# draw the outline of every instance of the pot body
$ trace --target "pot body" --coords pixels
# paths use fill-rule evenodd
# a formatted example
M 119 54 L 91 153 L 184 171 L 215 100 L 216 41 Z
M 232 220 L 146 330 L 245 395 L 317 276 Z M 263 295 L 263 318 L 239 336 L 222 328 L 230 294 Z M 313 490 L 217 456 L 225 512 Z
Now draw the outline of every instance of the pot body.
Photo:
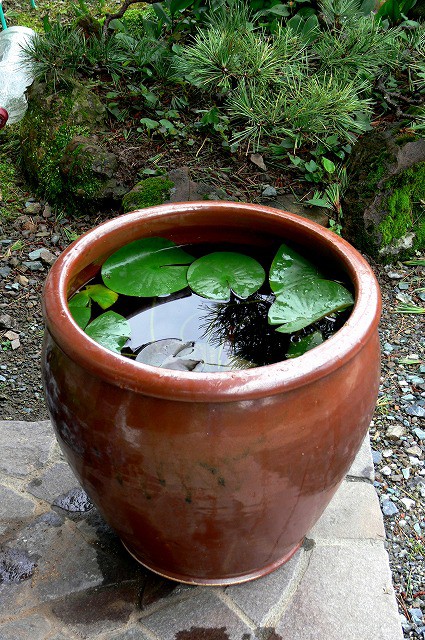
M 261 207 L 228 203 L 190 203 L 153 208 L 118 218 L 81 237 L 59 259 L 49 274 L 44 293 L 44 309 L 47 327 L 43 355 L 43 375 L 48 408 L 62 450 L 83 487 L 130 552 L 144 565 L 171 579 L 200 584 L 226 584 L 252 579 L 271 571 L 290 558 L 324 510 L 348 470 L 367 431 L 376 400 L 379 382 L 379 343 L 377 329 L 380 311 L 379 289 L 370 268 L 352 247 L 330 232 L 296 216 Z M 97 345 L 72 322 L 66 303 L 67 297 L 93 275 L 107 256 L 124 244 L 148 235 L 160 235 L 178 242 L 201 242 L 227 239 L 245 243 L 267 243 L 272 238 L 292 242 L 350 280 L 357 296 L 354 309 L 344 328 L 319 347 L 294 360 L 237 372 L 198 374 L 158 369 L 129 361 Z

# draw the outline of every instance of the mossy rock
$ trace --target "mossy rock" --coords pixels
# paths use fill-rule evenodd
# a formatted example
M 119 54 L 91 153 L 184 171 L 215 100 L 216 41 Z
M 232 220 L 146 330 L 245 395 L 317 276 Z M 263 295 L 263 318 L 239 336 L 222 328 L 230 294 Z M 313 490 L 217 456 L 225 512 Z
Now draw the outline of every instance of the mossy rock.
M 92 170 L 96 163 L 91 156 L 96 146 L 101 157 L 108 153 L 93 142 L 90 153 L 90 136 L 104 126 L 106 110 L 96 95 L 80 83 L 75 82 L 72 86 L 60 91 L 54 92 L 44 83 L 34 83 L 28 93 L 28 110 L 21 124 L 21 154 L 23 170 L 40 195 L 53 204 L 61 205 L 72 211 L 86 210 L 96 206 L 107 198 L 102 189 L 103 183 L 111 180 L 110 176 Z M 77 144 L 74 150 L 69 145 L 81 136 L 85 139 L 85 152 L 79 161 L 76 149 L 81 151 L 81 144 Z M 115 199 L 119 201 L 122 195 L 122 189 Z M 74 153 L 70 166 L 69 158 Z
M 425 245 L 425 212 L 421 201 L 425 200 L 425 140 L 410 134 L 406 136 L 395 126 L 390 130 L 382 132 L 371 132 L 358 141 L 354 149 L 348 166 L 349 186 L 344 198 L 345 236 L 358 248 L 377 260 L 386 263 L 409 257 L 417 249 L 422 249 Z
M 168 199 L 170 194 L 170 190 L 174 187 L 174 183 L 163 176 L 158 177 L 151 177 L 141 181 L 129 192 L 125 195 L 122 201 L 122 207 L 125 213 L 144 208 L 164 204 Z
M 63 186 L 67 193 L 78 199 L 100 203 L 104 201 L 119 201 L 127 189 L 115 180 L 114 176 L 118 166 L 118 160 L 116 155 L 107 151 L 89 139 L 82 136 L 76 136 L 66 145 L 59 163 L 59 169 Z

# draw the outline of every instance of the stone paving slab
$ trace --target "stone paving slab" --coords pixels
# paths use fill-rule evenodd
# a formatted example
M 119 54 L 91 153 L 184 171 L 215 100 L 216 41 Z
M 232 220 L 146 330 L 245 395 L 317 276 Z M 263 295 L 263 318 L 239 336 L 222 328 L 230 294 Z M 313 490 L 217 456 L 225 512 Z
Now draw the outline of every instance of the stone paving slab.
M 304 545 L 285 566 L 256 581 L 224 588 L 181 585 L 162 578 L 141 567 L 126 553 L 115 534 L 104 522 L 74 478 L 56 445 L 50 423 L 0 421 L 0 640 L 403 640 L 384 543 L 384 528 L 378 500 L 373 487 L 373 466 L 368 438 L 364 443 L 348 474 L 322 517 L 309 534 Z

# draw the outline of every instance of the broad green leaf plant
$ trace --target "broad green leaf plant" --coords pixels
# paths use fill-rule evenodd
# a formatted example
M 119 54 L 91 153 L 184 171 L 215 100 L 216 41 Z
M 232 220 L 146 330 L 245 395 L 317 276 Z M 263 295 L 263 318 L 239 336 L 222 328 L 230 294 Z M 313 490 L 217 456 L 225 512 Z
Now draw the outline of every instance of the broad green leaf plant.
M 123 316 L 110 309 L 121 295 L 144 298 L 167 296 L 188 288 L 201 297 L 221 304 L 233 300 L 248 300 L 261 289 L 267 276 L 261 264 L 251 256 L 231 251 L 217 251 L 196 258 L 166 238 L 151 237 L 135 241 L 119 249 L 104 262 L 101 269 L 103 284 L 88 285 L 71 297 L 69 307 L 73 319 L 94 341 L 119 354 L 131 336 L 130 324 Z M 322 343 L 325 338 L 319 330 L 305 336 L 301 331 L 326 317 L 331 316 L 351 307 L 355 303 L 352 294 L 340 283 L 326 279 L 315 265 L 286 244 L 281 244 L 270 267 L 269 278 L 271 304 L 268 313 L 268 323 L 276 328 L 277 333 L 291 334 L 291 341 L 286 357 L 291 358 L 299 356 Z M 148 364 L 187 371 L 209 370 L 198 366 L 204 359 L 206 345 L 183 345 L 180 339 L 158 340 L 146 347 L 135 360 Z M 104 312 L 92 319 L 93 303 L 98 305 Z

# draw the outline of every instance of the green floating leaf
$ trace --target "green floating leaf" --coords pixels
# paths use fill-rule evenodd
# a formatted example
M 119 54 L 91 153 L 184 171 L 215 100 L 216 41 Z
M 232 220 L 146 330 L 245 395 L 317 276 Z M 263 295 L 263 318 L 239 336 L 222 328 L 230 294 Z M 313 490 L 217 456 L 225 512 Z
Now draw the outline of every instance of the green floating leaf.
M 130 324 L 124 317 L 112 311 L 107 311 L 95 319 L 86 327 L 85 332 L 94 340 L 106 348 L 114 352 L 119 353 L 130 336 L 131 332 Z
M 68 306 L 72 317 L 77 324 L 81 329 L 85 329 L 90 319 L 91 314 L 90 303 L 90 299 L 87 293 L 84 291 L 75 294 L 68 302 Z
M 317 346 L 323 343 L 323 336 L 320 331 L 316 331 L 309 335 L 302 338 L 296 342 L 291 342 L 290 346 L 286 354 L 286 358 L 293 358 L 298 357 Z
M 116 302 L 118 298 L 118 294 L 105 286 L 100 284 L 94 285 L 88 285 L 83 292 L 84 293 L 86 292 L 90 298 L 98 304 L 101 308 L 105 310 L 112 306 Z
M 315 278 L 320 277 L 318 269 L 309 261 L 292 249 L 283 243 L 279 248 L 275 256 L 270 269 L 269 279 L 271 289 L 277 296 L 284 290 L 298 283 L 307 278 Z
M 286 290 L 283 294 L 279 296 L 269 309 L 269 323 L 273 325 L 281 325 L 276 330 L 283 333 L 292 333 L 304 328 L 330 314 L 347 308 L 355 303 L 351 294 L 344 286 L 332 281 L 317 279 L 303 281 Z
M 257 291 L 263 283 L 265 278 L 265 272 L 261 265 L 253 258 L 236 252 L 215 252 L 202 257 L 192 263 L 187 272 L 187 280 L 192 290 L 199 295 L 212 300 L 228 301 L 232 290 L 238 297 L 245 299 Z
M 107 287 L 119 293 L 131 296 L 151 297 L 171 294 L 187 287 L 187 265 L 193 262 L 194 258 L 170 241 L 159 237 L 152 237 L 135 241 L 121 248 L 107 259 L 102 267 L 102 278 Z

